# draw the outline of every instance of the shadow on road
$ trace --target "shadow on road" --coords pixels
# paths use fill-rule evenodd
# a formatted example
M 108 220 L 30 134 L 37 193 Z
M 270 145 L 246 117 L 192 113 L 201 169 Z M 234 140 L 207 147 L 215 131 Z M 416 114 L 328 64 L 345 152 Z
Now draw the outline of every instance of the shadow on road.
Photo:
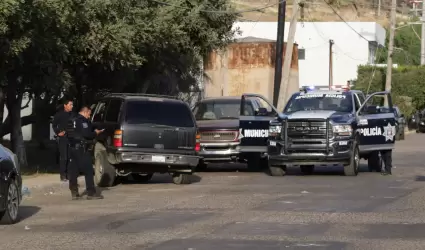
M 24 221 L 25 219 L 29 218 L 38 213 L 41 209 L 40 207 L 34 206 L 20 206 L 19 209 L 19 217 L 20 221 Z
M 196 172 L 206 173 L 207 172 L 225 172 L 223 173 L 230 172 L 262 172 L 269 175 L 268 169 L 265 169 L 257 171 L 253 171 L 248 169 L 245 164 L 239 164 L 233 163 L 235 164 L 214 164 L 208 165 L 208 168 L 204 170 L 197 170 Z M 335 176 L 339 175 L 343 175 L 343 165 L 339 166 L 316 166 L 313 174 L 312 175 Z M 300 176 L 307 176 L 301 172 L 300 167 L 296 166 L 287 168 L 287 175 Z M 367 164 L 360 164 L 359 173 L 365 172 L 369 172 Z
M 150 181 L 146 182 L 142 182 L 132 179 L 132 177 L 120 177 L 119 184 L 127 185 L 138 184 L 165 184 L 172 183 L 172 176 L 168 174 L 155 174 Z M 201 181 L 202 177 L 198 175 L 194 174 L 190 176 L 190 182 L 193 183 L 197 183 Z
M 419 175 L 415 177 L 415 181 L 421 182 L 425 182 L 425 176 L 419 176 Z

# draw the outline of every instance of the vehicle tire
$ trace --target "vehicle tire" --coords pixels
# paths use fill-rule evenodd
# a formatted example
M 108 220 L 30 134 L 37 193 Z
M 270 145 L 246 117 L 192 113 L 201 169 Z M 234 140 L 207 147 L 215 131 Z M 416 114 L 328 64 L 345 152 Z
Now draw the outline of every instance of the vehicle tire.
M 286 174 L 286 166 L 272 165 L 269 163 L 268 162 L 269 175 L 272 176 L 285 176 Z
M 187 174 L 182 174 L 176 173 L 172 175 L 173 179 L 173 183 L 179 185 L 190 184 L 191 182 L 191 176 Z
M 305 175 L 310 175 L 314 173 L 314 167 L 316 166 L 312 165 L 302 165 L 304 166 L 300 166 L 301 172 Z
M 373 151 L 375 152 L 371 152 L 368 158 L 368 166 L 369 172 L 374 172 L 372 171 L 381 172 L 383 162 L 381 157 L 379 153 L 379 151 Z
M 357 139 L 355 139 L 353 143 L 353 149 L 351 153 L 350 160 L 349 164 L 345 165 L 344 166 L 344 175 L 347 176 L 357 176 L 358 174 L 360 158 L 358 144 Z
M 153 176 L 153 174 L 152 173 L 143 175 L 142 174 L 138 174 L 135 173 L 131 174 L 131 176 L 132 177 L 134 181 L 139 182 L 147 182 L 151 180 Z
M 117 178 L 116 177 L 116 171 L 113 165 L 109 163 L 107 158 L 106 151 L 101 151 L 96 154 L 95 161 L 95 166 L 94 170 L 95 174 L 95 184 L 100 187 L 109 187 L 113 186 Z
M 20 197 L 19 193 L 18 186 L 15 180 L 11 179 L 10 180 L 7 190 L 7 196 L 5 200 L 5 210 L 1 212 L 0 213 L 0 219 L 2 224 L 14 224 L 19 221 L 19 213 Z

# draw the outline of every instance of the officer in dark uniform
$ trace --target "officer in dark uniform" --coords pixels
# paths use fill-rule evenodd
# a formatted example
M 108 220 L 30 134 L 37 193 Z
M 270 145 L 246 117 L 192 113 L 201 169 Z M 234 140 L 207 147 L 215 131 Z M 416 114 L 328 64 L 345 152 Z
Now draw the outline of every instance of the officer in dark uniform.
M 380 174 L 385 175 L 392 175 L 391 168 L 392 170 L 392 150 L 383 150 L 379 153 L 381 153 L 381 155 L 383 162 L 385 166 L 385 170 Z
M 88 149 L 91 140 L 95 138 L 97 134 L 103 132 L 103 130 L 94 130 L 89 119 L 91 112 L 90 108 L 84 105 L 77 116 L 69 120 L 67 128 L 67 131 L 70 148 L 70 162 L 68 170 L 69 174 L 69 186 L 73 200 L 82 198 L 78 191 L 78 183 L 77 179 L 80 172 L 83 172 L 85 179 L 87 195 L 87 199 L 103 199 L 103 197 L 96 192 L 94 181 L 94 175 L 91 156 L 87 149 Z
M 66 130 L 67 123 L 70 118 L 72 114 L 73 105 L 73 101 L 69 99 L 64 99 L 63 104 L 63 109 L 60 109 L 55 115 L 52 122 L 52 127 L 56 135 L 58 143 L 59 155 L 60 179 L 63 181 L 67 181 L 67 166 L 69 157 L 68 156 L 68 141 L 65 130 Z

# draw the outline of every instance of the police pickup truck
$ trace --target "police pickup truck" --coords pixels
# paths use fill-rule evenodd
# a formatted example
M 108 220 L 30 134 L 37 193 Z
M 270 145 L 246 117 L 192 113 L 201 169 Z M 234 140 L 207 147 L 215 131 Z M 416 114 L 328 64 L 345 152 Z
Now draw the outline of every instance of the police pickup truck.
M 309 174 L 313 173 L 315 165 L 344 165 L 344 174 L 348 176 L 357 176 L 359 169 L 359 162 L 361 158 L 368 160 L 369 171 L 381 171 L 382 165 L 379 152 L 383 150 L 390 150 L 394 148 L 396 129 L 396 122 L 390 94 L 386 92 L 378 92 L 371 95 L 366 98 L 362 92 L 353 90 L 344 91 L 326 90 L 317 90 L 309 91 L 305 89 L 303 91 L 293 94 L 284 109 L 283 113 L 279 114 L 277 118 L 270 122 L 268 134 L 268 167 L 272 176 L 285 176 L 287 166 L 299 166 L 304 174 Z M 388 106 L 378 106 L 377 103 L 382 104 L 386 98 Z

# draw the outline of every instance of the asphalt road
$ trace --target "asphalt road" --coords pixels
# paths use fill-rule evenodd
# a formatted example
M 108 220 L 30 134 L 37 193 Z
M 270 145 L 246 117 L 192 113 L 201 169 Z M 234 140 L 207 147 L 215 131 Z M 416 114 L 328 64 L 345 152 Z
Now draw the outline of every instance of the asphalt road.
M 393 176 L 384 177 L 377 173 L 366 172 L 365 164 L 357 177 L 342 177 L 342 170 L 321 168 L 312 176 L 302 176 L 296 168 L 286 177 L 271 177 L 261 173 L 244 172 L 242 165 L 240 171 L 217 168 L 217 172 L 199 173 L 191 185 L 183 186 L 173 185 L 169 176 L 157 176 L 148 184 L 126 183 L 103 191 L 104 201 L 71 201 L 69 193 L 65 187 L 45 193 L 36 193 L 25 199 L 21 207 L 22 222 L 11 226 L 0 226 L 1 249 L 103 249 L 207 250 L 226 249 L 232 250 L 311 249 L 385 249 L 408 250 L 425 249 L 425 167 L 425 151 L 423 145 L 425 135 L 408 135 L 406 140 L 398 143 L 393 156 L 395 167 Z

